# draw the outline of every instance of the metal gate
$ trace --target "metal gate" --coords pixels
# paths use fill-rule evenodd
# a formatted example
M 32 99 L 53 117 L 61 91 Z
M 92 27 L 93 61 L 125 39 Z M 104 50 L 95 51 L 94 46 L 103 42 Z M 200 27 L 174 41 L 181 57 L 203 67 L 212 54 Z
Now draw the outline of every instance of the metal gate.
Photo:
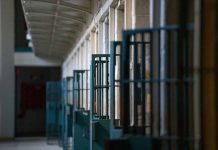
M 120 107 L 120 96 L 118 95 L 120 92 L 120 84 L 119 80 L 120 78 L 119 74 L 120 66 L 120 53 L 122 45 L 122 42 L 120 41 L 112 41 L 110 44 L 111 49 L 110 52 L 110 119 L 111 117 L 110 124 L 110 139 L 114 139 L 122 137 L 121 136 L 121 132 L 122 128 L 120 122 L 120 116 L 121 112 Z
M 192 29 L 188 28 L 183 28 L 176 26 L 169 26 L 169 27 L 146 29 L 127 30 L 123 32 L 123 36 L 120 69 L 121 67 L 120 82 L 121 90 L 120 94 L 121 100 L 121 125 L 123 129 L 123 135 L 132 135 L 132 138 L 129 138 L 129 142 L 133 150 L 141 148 L 163 150 L 185 150 L 183 149 L 189 150 L 193 149 L 195 140 L 193 130 L 193 91 L 193 76 L 192 72 L 193 64 L 192 60 L 193 56 L 192 43 Z
M 55 142 L 57 142 L 59 134 L 59 121 L 58 123 L 59 117 L 58 111 L 59 113 L 59 104 L 61 100 L 61 82 L 57 81 L 50 81 L 46 83 L 46 130 L 47 142 L 48 144 L 52 144 Z
M 123 31 L 123 42 L 111 42 L 111 72 L 116 72 L 115 66 L 119 65 L 120 73 L 111 73 L 111 119 L 112 117 L 111 125 L 112 129 L 121 129 L 122 133 L 122 138 L 109 140 L 106 144 L 106 149 L 118 149 L 122 148 L 132 150 L 144 149 L 151 150 L 192 150 L 199 139 L 195 139 L 193 130 L 194 126 L 193 91 L 193 51 L 192 47 L 193 39 L 193 30 L 191 26 L 186 27 L 172 26 L 167 26 L 167 27 L 130 30 Z M 120 116 L 116 114 L 116 108 L 119 104 Z M 120 93 L 117 98 L 116 93 Z M 121 49 L 120 55 L 119 53 L 119 49 Z M 121 103 L 117 104 L 117 100 Z
M 72 91 L 73 77 L 67 77 L 63 79 L 62 84 L 62 102 L 64 107 L 63 108 L 64 115 L 63 122 L 64 120 L 63 129 L 63 149 L 66 150 L 71 150 L 72 148 L 73 137 L 72 137 L 73 119 L 73 106 Z
M 110 60 L 110 55 L 108 54 L 93 54 L 92 57 L 90 73 L 91 78 L 91 102 L 90 111 L 91 115 L 90 120 L 91 125 L 90 129 L 90 137 L 91 149 L 96 150 L 103 150 L 104 148 L 104 141 L 110 137 L 110 116 L 109 109 L 110 111 L 109 102 L 110 98 L 109 91 L 110 86 L 109 83 Z
M 74 78 L 73 83 L 73 98 L 74 104 L 73 117 L 74 115 L 73 136 L 74 140 L 73 141 L 73 149 L 76 150 L 86 150 L 90 149 L 90 132 L 89 134 L 90 128 L 90 93 L 89 74 L 89 70 L 74 70 L 73 74 Z

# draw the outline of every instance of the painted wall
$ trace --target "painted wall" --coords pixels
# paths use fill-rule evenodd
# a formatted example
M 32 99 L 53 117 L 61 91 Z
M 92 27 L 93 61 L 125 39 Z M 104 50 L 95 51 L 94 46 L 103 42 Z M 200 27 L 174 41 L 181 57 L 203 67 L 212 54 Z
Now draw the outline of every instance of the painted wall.
M 96 2 L 93 3 L 93 9 L 95 16 L 86 30 L 76 45 L 71 51 L 67 58 L 64 62 L 62 66 L 62 77 L 70 76 L 72 74 L 72 70 L 75 69 L 89 69 L 91 59 L 90 58 L 92 53 L 98 53 L 98 49 L 99 45 L 98 44 L 99 40 L 102 40 L 104 39 L 99 36 L 99 31 L 98 24 L 99 26 L 99 21 L 104 21 L 104 18 L 107 16 L 109 8 L 114 0 L 110 0 L 104 1 L 104 0 L 99 3 L 95 0 Z M 98 6 L 102 6 L 100 10 L 99 10 Z M 103 41 L 101 41 L 100 45 L 101 44 L 103 44 Z M 100 46 L 103 47 L 103 45 Z M 101 30 L 103 29 L 102 27 Z
M 0 138 L 12 138 L 14 135 L 14 0 L 1 0 L 0 3 Z
M 14 138 L 14 128 L 15 123 L 14 122 L 15 118 L 14 114 L 15 94 L 14 96 L 15 91 L 14 78 L 14 69 L 15 65 L 18 66 L 61 66 L 61 62 L 58 60 L 52 60 L 45 58 L 40 58 L 36 57 L 33 53 L 14 53 L 15 46 L 14 43 L 14 18 L 14 0 L 1 0 L 0 3 L 0 138 Z
M 14 55 L 15 62 L 15 66 L 61 66 L 61 61 L 59 60 L 54 60 L 46 58 L 39 57 L 35 56 L 33 52 L 16 52 Z

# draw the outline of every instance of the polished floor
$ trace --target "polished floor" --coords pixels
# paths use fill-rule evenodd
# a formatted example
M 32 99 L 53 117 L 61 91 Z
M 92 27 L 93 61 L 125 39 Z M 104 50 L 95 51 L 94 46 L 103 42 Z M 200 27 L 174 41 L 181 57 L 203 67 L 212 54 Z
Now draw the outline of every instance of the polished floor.
M 12 142 L 0 142 L 0 150 L 62 150 L 59 146 L 55 145 L 47 145 L 45 138 L 19 138 Z

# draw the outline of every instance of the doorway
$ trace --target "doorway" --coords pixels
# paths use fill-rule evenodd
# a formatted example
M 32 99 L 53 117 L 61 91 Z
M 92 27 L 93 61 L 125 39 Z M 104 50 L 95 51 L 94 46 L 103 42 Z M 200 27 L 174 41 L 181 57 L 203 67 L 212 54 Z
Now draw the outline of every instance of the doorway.
M 18 137 L 28 137 L 45 136 L 46 118 L 46 82 L 49 81 L 55 81 L 60 80 L 60 67 L 16 67 L 15 69 L 16 91 L 15 123 L 15 136 Z

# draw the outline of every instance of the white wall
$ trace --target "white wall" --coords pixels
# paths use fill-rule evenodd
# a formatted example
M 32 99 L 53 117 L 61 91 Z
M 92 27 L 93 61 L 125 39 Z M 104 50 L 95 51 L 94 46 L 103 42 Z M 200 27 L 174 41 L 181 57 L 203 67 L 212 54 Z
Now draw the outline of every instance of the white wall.
M 0 0 L 0 53 L 0 69 L 1 67 L 0 75 L 0 138 L 13 138 L 14 136 L 14 102 L 15 104 L 14 97 L 14 65 L 14 0 Z
M 43 58 L 35 56 L 33 52 L 16 52 L 14 55 L 15 62 L 15 66 L 43 66 L 41 67 L 46 66 L 61 66 L 61 61 L 59 60 L 52 60 L 47 58 Z

